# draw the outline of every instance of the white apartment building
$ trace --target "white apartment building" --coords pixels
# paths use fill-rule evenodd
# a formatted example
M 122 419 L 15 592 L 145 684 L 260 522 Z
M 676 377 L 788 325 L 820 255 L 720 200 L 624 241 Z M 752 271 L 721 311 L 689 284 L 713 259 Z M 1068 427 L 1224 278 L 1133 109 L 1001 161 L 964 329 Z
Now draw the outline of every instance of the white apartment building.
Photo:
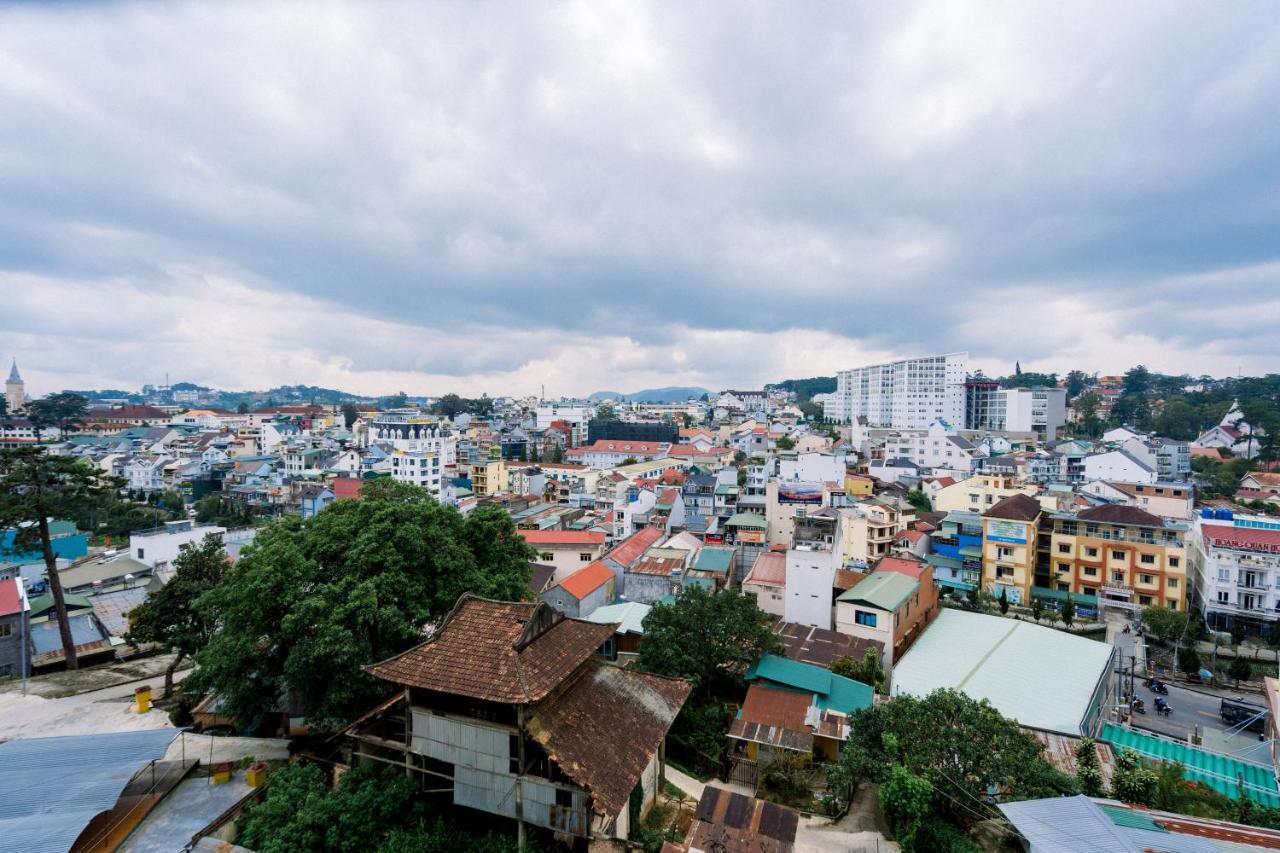
M 1035 433 L 1047 440 L 1054 440 L 1058 431 L 1066 422 L 1066 389 L 1042 387 L 1024 388 L 1000 388 L 996 383 L 985 381 L 973 381 L 966 384 L 966 400 L 964 424 L 965 429 Z
M 183 545 L 199 545 L 207 535 L 223 536 L 227 532 L 225 527 L 189 521 L 173 521 L 156 528 L 131 532 L 129 542 L 129 554 L 137 561 L 155 569 L 162 569 L 170 565 L 178 556 Z
M 555 403 L 540 403 L 535 410 L 537 430 L 542 431 L 548 430 L 554 421 L 565 421 L 572 427 L 572 442 L 575 447 L 586 441 L 588 423 L 595 414 L 597 407 L 593 404 L 573 401 L 563 402 Z
M 925 430 L 904 430 L 893 435 L 886 437 L 883 456 L 884 460 L 906 459 L 923 469 L 931 469 L 934 473 L 950 475 L 960 479 L 968 476 L 972 470 L 976 449 L 975 445 L 960 435 L 952 425 L 943 420 L 936 420 Z
M 778 476 L 785 480 L 800 480 L 808 482 L 833 482 L 843 485 L 847 467 L 846 455 L 818 452 L 797 453 L 794 457 L 783 457 L 778 460 Z M 768 478 L 758 483 L 763 493 L 763 488 Z M 748 467 L 748 477 L 750 480 L 752 472 Z
M 922 429 L 938 418 L 957 424 L 965 423 L 965 386 L 968 352 L 902 360 L 838 372 L 836 398 L 827 417 L 848 422 L 864 417 L 869 425 L 908 429 Z
M 1239 623 L 1264 629 L 1280 617 L 1280 521 L 1262 516 L 1233 515 L 1230 511 L 1205 509 L 1194 524 L 1188 543 L 1190 573 L 1194 580 L 1195 597 L 1208 625 L 1223 629 Z
M 370 425 L 369 436 L 371 441 L 389 444 L 394 448 L 389 458 L 392 479 L 422 487 L 435 496 L 440 497 L 444 480 L 456 471 L 457 457 L 457 436 L 449 426 L 439 420 L 425 416 L 413 410 L 383 413 Z

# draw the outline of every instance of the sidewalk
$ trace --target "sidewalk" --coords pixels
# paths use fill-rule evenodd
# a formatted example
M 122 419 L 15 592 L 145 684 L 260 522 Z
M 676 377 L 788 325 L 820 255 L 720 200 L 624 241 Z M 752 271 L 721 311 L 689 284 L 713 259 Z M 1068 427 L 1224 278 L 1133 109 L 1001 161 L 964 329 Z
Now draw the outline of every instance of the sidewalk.
M 173 659 L 172 653 L 124 661 L 117 661 L 77 670 L 56 672 L 33 676 L 27 679 L 27 694 L 50 699 L 61 699 L 161 677 Z M 13 679 L 0 683 L 0 694 L 22 694 L 22 679 Z M 188 661 L 175 675 L 175 681 L 181 680 L 184 674 L 190 670 L 192 664 Z

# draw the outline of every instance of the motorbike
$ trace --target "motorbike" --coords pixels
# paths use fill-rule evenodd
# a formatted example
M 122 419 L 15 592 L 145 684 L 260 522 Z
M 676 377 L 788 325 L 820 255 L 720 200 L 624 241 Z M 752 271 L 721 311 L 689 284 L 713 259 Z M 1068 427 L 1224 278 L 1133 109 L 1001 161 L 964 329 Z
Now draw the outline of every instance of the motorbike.
M 1162 682 L 1155 678 L 1148 680 L 1146 685 L 1149 689 L 1158 694 L 1164 695 L 1168 695 L 1168 687 Z
M 1131 703 L 1131 710 L 1136 713 L 1145 715 L 1145 705 L 1143 700 L 1134 698 Z
M 1155 707 L 1158 714 L 1166 716 L 1170 715 L 1172 711 L 1172 707 L 1161 697 L 1157 697 L 1155 701 Z

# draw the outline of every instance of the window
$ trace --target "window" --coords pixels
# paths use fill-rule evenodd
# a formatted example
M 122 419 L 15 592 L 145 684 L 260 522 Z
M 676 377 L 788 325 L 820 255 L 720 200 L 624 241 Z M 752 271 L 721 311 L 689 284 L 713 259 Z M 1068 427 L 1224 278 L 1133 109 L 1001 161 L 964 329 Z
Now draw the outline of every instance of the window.
M 858 610 L 855 613 L 855 620 L 856 624 L 871 627 L 877 627 L 877 614 Z
M 1230 604 L 1229 593 L 1224 591 L 1219 591 L 1217 594 L 1218 603 L 1223 604 Z
M 1096 558 L 1098 555 L 1098 549 L 1095 547 L 1085 547 L 1085 556 L 1092 558 Z
M 1180 557 L 1169 557 L 1167 561 L 1170 568 L 1176 568 L 1180 566 Z
M 1123 572 L 1119 571 L 1114 571 L 1112 574 L 1112 579 L 1114 582 L 1121 583 L 1124 581 L 1125 577 Z
M 10 636 L 12 632 L 12 624 L 8 623 L 0 623 L 0 638 L 2 638 Z
M 1153 565 L 1155 562 L 1155 556 L 1151 554 L 1140 554 L 1140 563 L 1147 565 Z
M 997 554 L 998 558 L 1012 558 L 1013 552 L 1013 548 L 1001 547 L 997 547 Z
M 1058 553 L 1065 554 L 1071 554 L 1071 545 L 1067 543 L 1059 543 L 1058 548 Z
M 1070 585 L 1066 583 L 1058 583 L 1057 586 L 1058 591 L 1066 592 L 1070 592 Z
M 1071 563 L 1058 563 L 1058 572 L 1069 573 L 1071 570 Z
M 138 548 L 136 558 L 140 560 L 144 558 L 144 553 L 145 553 L 143 548 Z
M 1139 604 L 1142 606 L 1148 606 L 1152 604 L 1152 596 L 1144 595 L 1139 597 Z
M 1153 584 L 1153 576 L 1149 574 L 1139 574 L 1139 582 L 1145 585 Z
M 1125 560 L 1125 552 L 1118 550 L 1111 550 L 1111 558 L 1114 560 Z
M 1167 579 L 1167 588 L 1174 589 L 1178 588 L 1178 579 L 1172 577 Z
M 588 552 L 579 552 L 579 558 L 581 562 L 591 562 L 592 558 L 592 554 Z
M 557 787 L 556 792 L 556 806 L 563 808 L 572 808 L 572 792 L 566 789 Z
M 1227 568 L 1219 568 L 1218 575 L 1218 582 L 1230 582 L 1230 570 Z
M 553 554 L 549 552 L 543 552 L 539 555 L 541 560 L 553 560 Z

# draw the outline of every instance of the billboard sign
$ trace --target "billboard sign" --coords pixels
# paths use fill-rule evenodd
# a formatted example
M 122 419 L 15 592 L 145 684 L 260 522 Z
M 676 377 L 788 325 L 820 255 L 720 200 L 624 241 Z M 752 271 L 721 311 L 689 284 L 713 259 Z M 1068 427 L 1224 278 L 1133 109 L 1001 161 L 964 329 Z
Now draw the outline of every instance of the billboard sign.
M 986 539 L 990 541 L 1017 544 L 1027 544 L 1026 527 L 1024 523 L 1002 520 L 992 520 L 987 523 Z
M 812 504 L 821 505 L 823 496 L 823 484 L 797 481 L 791 481 L 783 480 L 778 483 L 778 502 L 784 504 Z

